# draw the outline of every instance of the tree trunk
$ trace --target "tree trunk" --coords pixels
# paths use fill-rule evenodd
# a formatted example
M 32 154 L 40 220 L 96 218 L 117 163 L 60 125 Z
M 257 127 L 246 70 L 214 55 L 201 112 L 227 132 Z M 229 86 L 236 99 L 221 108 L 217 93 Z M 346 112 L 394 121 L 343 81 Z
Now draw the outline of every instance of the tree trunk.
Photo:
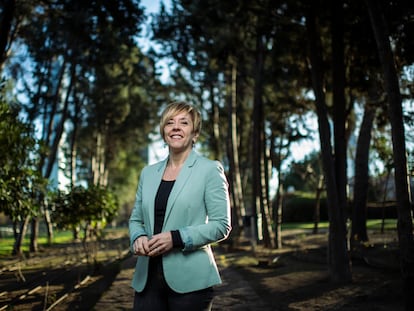
M 54 135 L 54 126 L 57 118 L 58 112 L 58 108 L 60 101 L 60 90 L 64 76 L 65 72 L 66 61 L 64 61 L 61 67 L 58 75 L 54 72 L 53 67 L 50 63 L 48 69 L 48 75 L 54 78 L 56 82 L 53 89 L 49 91 L 54 94 L 50 104 L 44 105 L 43 109 L 42 132 L 42 139 L 45 145 L 46 146 L 51 149 L 54 144 L 52 141 L 52 138 L 57 139 L 56 135 L 58 134 Z M 52 165 L 50 171 L 52 170 L 53 164 L 48 163 L 56 158 L 53 157 L 57 154 L 51 155 L 53 150 L 49 152 L 42 155 L 39 162 L 39 166 L 42 173 L 45 178 L 48 178 L 50 174 L 48 166 Z M 37 94 L 35 95 L 42 99 L 42 85 L 39 85 Z
M 49 151 L 47 154 L 47 159 L 43 156 L 40 162 L 40 166 L 44 176 L 47 180 L 49 178 L 57 158 L 58 151 L 64 130 L 64 126 L 69 114 L 69 105 L 75 78 L 75 66 L 72 67 L 69 87 L 68 87 L 64 103 L 58 123 L 56 127 L 53 127 L 57 117 L 60 97 L 62 84 L 64 77 L 66 61 L 63 61 L 54 91 L 53 107 L 51 113 L 46 113 L 44 118 L 50 118 L 44 122 L 48 124 L 46 133 L 43 133 L 46 143 L 49 147 Z M 48 236 L 48 242 L 52 244 L 53 238 L 53 228 L 47 204 L 42 204 L 45 202 L 40 202 L 44 208 L 44 218 L 46 223 Z
M 313 234 L 317 234 L 318 232 L 318 228 L 320 220 L 320 199 L 323 189 L 323 185 L 324 181 L 323 174 L 321 174 L 318 179 L 318 183 L 316 191 L 315 205 L 314 214 L 314 221 Z
M 275 248 L 280 249 L 282 248 L 282 232 L 281 228 L 283 213 L 283 205 L 284 191 L 283 184 L 280 180 L 279 176 L 279 181 L 276 193 L 276 197 L 274 201 L 273 208 L 273 217 L 275 225 L 275 229 L 274 231 L 275 235 L 274 240 Z
M 15 0 L 6 0 L 3 4 L 2 13 L 2 17 L 0 31 L 0 72 L 7 57 L 8 46 L 11 46 L 9 41 L 12 22 L 15 10 L 16 2 Z
M 270 159 L 270 155 L 266 146 L 265 135 L 264 129 L 263 127 L 262 140 L 261 166 L 262 167 L 261 174 L 261 201 L 262 203 L 261 208 L 262 208 L 261 212 L 263 220 L 264 245 L 269 248 L 275 248 L 275 238 L 274 231 L 272 228 L 272 217 L 269 193 L 269 185 L 270 171 L 269 167 Z M 263 119 L 262 122 L 263 125 Z
M 238 146 L 237 113 L 237 65 L 232 62 L 231 77 L 231 88 L 230 95 L 231 93 L 229 115 L 229 149 L 229 156 L 230 174 L 232 186 L 232 196 L 234 205 L 233 208 L 233 222 L 235 231 L 234 235 L 236 239 L 240 237 L 241 231 L 243 227 L 243 218 L 246 214 L 245 209 L 241 179 Z
M 350 282 L 352 278 L 349 259 L 347 251 L 347 244 L 345 223 L 339 200 L 337 183 L 332 152 L 330 125 L 328 119 L 328 113 L 325 99 L 321 44 L 316 28 L 315 16 L 312 7 L 306 19 L 306 25 L 308 38 L 311 76 L 315 96 L 316 110 L 318 118 L 318 124 L 322 157 L 322 161 L 325 178 L 325 182 L 327 194 L 329 224 L 328 255 L 328 267 L 330 272 L 331 278 L 334 282 Z
M 52 220 L 50 214 L 49 208 L 46 202 L 43 199 L 44 213 L 44 217 L 46 228 L 47 233 L 48 243 L 49 246 L 53 244 L 53 240 L 54 234 Z
M 252 151 L 253 155 L 252 159 L 253 163 L 252 165 L 253 171 L 252 177 L 253 189 L 252 216 L 255 220 L 252 230 L 254 233 L 256 241 L 262 240 L 261 215 L 261 184 L 261 165 L 261 140 L 262 132 L 261 128 L 262 124 L 261 123 L 263 111 L 262 102 L 262 72 L 263 56 L 257 49 L 256 53 L 255 72 L 255 78 L 253 112 Z M 258 33 L 258 35 L 257 41 L 263 40 Z M 260 46 L 258 42 L 256 46 Z
M 76 162 L 77 156 L 77 143 L 79 127 L 81 122 L 81 108 L 83 104 L 83 100 L 76 100 L 75 102 L 75 106 L 74 113 L 72 118 L 73 122 L 73 128 L 72 133 L 70 139 L 70 170 L 69 174 L 70 178 L 70 185 L 71 189 L 73 188 L 76 182 L 76 170 L 77 166 Z M 73 96 L 76 97 L 76 95 Z
M 395 179 L 398 219 L 397 223 L 400 252 L 400 265 L 403 282 L 406 310 L 414 310 L 414 249 L 413 226 L 413 213 L 410 201 L 410 190 L 408 180 L 407 163 L 404 126 L 402 108 L 402 100 L 400 92 L 397 71 L 395 65 L 387 28 L 384 15 L 377 1 L 371 0 L 365 0 L 370 18 L 376 42 L 383 71 L 386 91 L 388 96 L 388 109 L 391 126 L 391 130 L 393 150 L 393 156 L 395 168 Z
M 24 238 L 26 234 L 28 225 L 30 220 L 30 216 L 26 216 L 22 222 L 21 221 L 20 226 L 18 234 L 14 244 L 12 253 L 13 255 L 22 256 L 22 246 Z
M 38 244 L 39 226 L 39 219 L 36 217 L 32 217 L 31 222 L 30 242 L 30 252 L 34 252 L 35 254 L 38 250 Z
M 346 134 L 346 118 L 347 120 L 345 93 L 345 78 L 344 43 L 344 30 L 343 1 L 331 1 L 332 9 L 332 75 L 333 111 L 334 134 L 335 174 L 338 197 L 338 211 L 342 216 L 346 223 L 348 202 L 347 195 L 347 186 L 348 182 L 347 169 L 347 150 L 348 138 Z
M 67 92 L 65 100 L 64 105 L 61 112 L 61 116 L 58 124 L 54 130 L 53 140 L 51 145 L 49 145 L 49 151 L 48 155 L 47 164 L 44 171 L 44 177 L 49 178 L 56 161 L 58 160 L 58 152 L 64 130 L 64 126 L 69 114 L 69 105 L 71 93 L 74 77 L 74 72 L 71 78 L 71 82 Z M 48 230 L 48 240 L 52 242 L 53 234 L 53 227 L 50 221 L 49 212 L 47 209 L 49 206 L 45 205 L 45 219 Z M 50 117 L 55 119 L 56 114 Z M 57 91 L 57 94 L 61 93 Z
M 364 114 L 359 134 L 357 145 L 355 160 L 355 171 L 354 194 L 352 209 L 352 226 L 350 240 L 351 250 L 359 246 L 359 243 L 368 241 L 368 237 L 366 224 L 367 216 L 366 209 L 367 197 L 368 181 L 369 151 L 371 139 L 371 133 L 376 110 L 373 105 L 366 104 Z
M 93 185 L 107 186 L 107 180 L 106 159 L 105 153 L 106 147 L 106 137 L 104 133 L 98 132 L 96 138 L 95 154 L 92 159 L 92 165 Z
M 220 133 L 220 118 L 219 107 L 215 99 L 215 86 L 213 83 L 209 83 L 210 93 L 210 101 L 212 106 L 211 111 L 210 119 L 211 119 L 213 123 L 212 140 L 212 149 L 216 159 L 222 160 L 222 152 L 220 142 L 221 142 Z
M 391 170 L 389 166 L 387 166 L 387 172 L 385 181 L 384 186 L 382 201 L 382 210 L 381 227 L 381 231 L 380 229 L 381 234 L 383 234 L 385 230 L 386 211 L 386 205 L 388 189 L 389 179 L 390 181 Z
M 49 146 L 49 151 L 48 156 L 47 163 L 44 175 L 45 178 L 49 178 L 56 160 L 63 133 L 65 129 L 64 127 L 68 117 L 69 113 L 69 105 L 71 98 L 72 93 L 72 89 L 75 77 L 75 73 L 73 71 L 70 81 L 64 103 L 58 123 L 56 127 L 52 129 L 53 133 L 52 143 Z M 55 120 L 56 114 L 50 117 L 53 118 L 52 123 L 53 124 Z M 57 95 L 60 94 L 57 90 Z
M 269 209 L 266 192 L 268 192 L 267 186 L 268 184 L 265 179 L 266 171 L 265 158 L 264 124 L 263 119 L 264 112 L 262 96 L 263 90 L 263 77 L 264 55 L 264 37 L 259 30 L 257 32 L 256 45 L 255 76 L 253 119 L 253 188 L 253 203 L 257 228 L 261 231 L 257 231 L 257 239 L 260 240 L 262 236 L 265 247 L 274 247 L 274 242 L 271 236 L 271 227 Z
M 276 191 L 275 198 L 273 204 L 272 216 L 274 225 L 274 240 L 275 248 L 280 249 L 282 248 L 282 232 L 281 227 L 283 219 L 283 212 L 284 190 L 284 182 L 281 172 L 280 174 L 283 161 L 285 157 L 281 154 L 284 147 L 282 136 L 278 140 L 278 147 L 275 146 L 275 137 L 271 136 L 270 142 L 271 158 L 274 160 L 272 165 L 278 173 L 278 185 Z M 273 133 L 270 134 L 273 135 Z M 274 151 L 277 150 L 277 152 Z

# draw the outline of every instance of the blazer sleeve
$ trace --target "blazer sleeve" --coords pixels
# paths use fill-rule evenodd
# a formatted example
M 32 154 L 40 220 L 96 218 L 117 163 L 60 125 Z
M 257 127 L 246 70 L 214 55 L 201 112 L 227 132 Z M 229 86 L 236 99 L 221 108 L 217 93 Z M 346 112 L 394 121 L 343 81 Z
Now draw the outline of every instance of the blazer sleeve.
M 147 234 L 147 232 L 144 219 L 144 215 L 142 207 L 142 188 L 144 180 L 145 171 L 146 169 L 144 168 L 140 175 L 139 182 L 136 194 L 135 203 L 129 219 L 129 226 L 130 248 L 133 253 L 133 244 L 135 240 L 139 237 Z
M 231 230 L 230 204 L 227 180 L 222 166 L 220 162 L 208 160 L 211 164 L 204 167 L 204 180 L 205 184 L 204 203 L 207 213 L 207 223 L 192 226 L 188 226 L 180 229 L 180 234 L 184 244 L 183 251 L 190 251 L 204 246 L 213 242 L 218 242 L 227 238 Z

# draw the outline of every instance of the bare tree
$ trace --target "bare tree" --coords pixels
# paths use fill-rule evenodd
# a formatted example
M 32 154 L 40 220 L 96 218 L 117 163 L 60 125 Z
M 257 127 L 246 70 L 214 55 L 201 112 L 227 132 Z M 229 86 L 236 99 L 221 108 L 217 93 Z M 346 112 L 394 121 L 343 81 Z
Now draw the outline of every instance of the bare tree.
M 414 309 L 414 256 L 413 219 L 413 213 L 410 201 L 410 191 L 408 182 L 407 161 L 405 141 L 405 134 L 402 109 L 402 102 L 397 71 L 391 46 L 387 27 L 382 9 L 377 1 L 371 0 L 365 0 L 370 18 L 374 34 L 383 71 L 385 86 L 388 97 L 388 110 L 391 126 L 391 130 L 395 171 L 395 180 L 398 217 L 398 233 L 400 252 L 400 264 L 403 282 L 405 299 L 405 307 L 407 311 Z
M 352 277 L 349 257 L 347 251 L 346 228 L 343 213 L 343 209 L 344 203 L 339 200 L 343 197 L 338 195 L 338 178 L 335 168 L 335 161 L 331 144 L 331 132 L 328 117 L 328 111 L 326 103 L 326 97 L 324 89 L 324 74 L 322 62 L 322 55 L 321 44 L 316 25 L 315 17 L 315 13 L 310 7 L 306 20 L 306 25 L 308 36 L 310 69 L 311 73 L 313 88 L 315 95 L 316 110 L 318 118 L 319 132 L 322 157 L 322 163 L 324 172 L 327 196 L 329 222 L 328 257 L 328 266 L 332 280 L 335 282 L 347 282 L 351 281 Z

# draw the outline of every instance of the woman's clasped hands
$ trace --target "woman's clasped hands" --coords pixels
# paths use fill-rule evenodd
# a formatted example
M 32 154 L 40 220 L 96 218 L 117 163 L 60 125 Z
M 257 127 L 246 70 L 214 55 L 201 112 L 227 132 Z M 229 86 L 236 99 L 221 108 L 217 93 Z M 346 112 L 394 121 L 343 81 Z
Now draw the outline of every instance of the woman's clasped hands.
M 141 236 L 136 239 L 133 245 L 134 254 L 140 256 L 146 256 L 153 257 L 161 255 L 171 250 L 173 247 L 171 232 L 163 232 L 155 235 L 150 239 L 146 236 Z

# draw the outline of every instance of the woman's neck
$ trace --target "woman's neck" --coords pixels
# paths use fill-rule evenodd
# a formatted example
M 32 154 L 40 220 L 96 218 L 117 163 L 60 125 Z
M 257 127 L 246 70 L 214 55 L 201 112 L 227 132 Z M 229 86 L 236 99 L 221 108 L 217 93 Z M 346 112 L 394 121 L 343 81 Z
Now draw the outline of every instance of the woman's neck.
M 190 152 L 176 153 L 170 152 L 168 162 L 163 175 L 163 180 L 170 181 L 176 180 L 183 165 Z
M 170 152 L 169 156 L 168 165 L 169 166 L 172 168 L 180 168 L 183 164 L 187 158 L 191 151 L 191 149 L 189 150 L 184 151 L 186 152 L 182 152 L 178 153 Z

